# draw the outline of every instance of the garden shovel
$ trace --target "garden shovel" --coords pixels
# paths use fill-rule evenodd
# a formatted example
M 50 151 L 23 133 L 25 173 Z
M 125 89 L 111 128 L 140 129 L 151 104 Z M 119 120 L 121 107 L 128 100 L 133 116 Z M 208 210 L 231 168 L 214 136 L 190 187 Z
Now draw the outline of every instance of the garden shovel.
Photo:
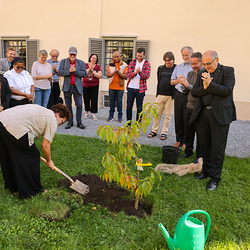
M 81 182 L 78 180 L 77 180 L 74 182 L 72 178 L 71 178 L 65 173 L 59 169 L 55 166 L 54 165 L 54 170 L 58 172 L 58 173 L 62 175 L 66 178 L 71 182 L 71 184 L 70 188 L 74 190 L 79 193 L 83 194 L 83 195 L 88 193 L 89 191 L 89 187 L 85 184 Z M 42 157 L 39 158 L 45 163 L 48 163 L 45 161 L 47 160 Z

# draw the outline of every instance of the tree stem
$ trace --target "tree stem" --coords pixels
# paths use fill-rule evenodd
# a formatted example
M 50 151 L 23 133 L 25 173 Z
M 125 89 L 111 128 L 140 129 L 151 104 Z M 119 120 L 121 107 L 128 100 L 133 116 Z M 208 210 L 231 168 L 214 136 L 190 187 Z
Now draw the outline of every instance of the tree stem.
M 135 205 L 134 206 L 137 211 L 139 203 L 139 198 L 136 194 Z

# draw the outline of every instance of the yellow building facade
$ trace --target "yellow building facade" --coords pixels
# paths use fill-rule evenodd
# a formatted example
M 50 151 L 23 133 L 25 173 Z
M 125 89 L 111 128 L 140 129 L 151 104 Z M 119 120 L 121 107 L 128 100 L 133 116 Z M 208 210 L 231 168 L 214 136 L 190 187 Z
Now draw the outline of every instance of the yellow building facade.
M 182 61 L 180 49 L 184 46 L 191 46 L 195 52 L 204 52 L 208 50 L 217 50 L 221 64 L 234 67 L 235 71 L 236 81 L 234 92 L 234 98 L 237 110 L 237 118 L 241 120 L 250 120 L 250 81 L 248 76 L 250 68 L 249 52 L 250 38 L 249 26 L 250 22 L 250 2 L 246 0 L 235 1 L 231 0 L 177 0 L 173 1 L 165 0 L 146 1 L 140 0 L 95 0 L 91 1 L 81 0 L 45 0 L 41 1 L 31 0 L 18 1 L 14 0 L 0 0 L 1 13 L 0 20 L 1 57 L 5 57 L 5 53 L 7 46 L 15 44 L 18 49 L 18 54 L 26 57 L 26 66 L 29 70 L 33 61 L 37 60 L 37 51 L 43 49 L 50 50 L 56 48 L 60 53 L 59 59 L 67 58 L 69 47 L 74 46 L 78 49 L 78 58 L 87 62 L 91 51 L 99 52 L 99 60 L 104 72 L 113 50 L 119 48 L 128 61 L 134 56 L 137 46 L 146 46 L 148 59 L 151 64 L 151 76 L 148 82 L 148 88 L 144 102 L 153 102 L 155 98 L 157 79 L 156 73 L 159 65 L 163 64 L 162 56 L 167 51 L 172 51 L 176 59 L 175 63 L 179 65 Z M 99 107 L 105 106 L 105 99 L 108 93 L 108 82 L 104 75 L 100 82 L 100 90 Z

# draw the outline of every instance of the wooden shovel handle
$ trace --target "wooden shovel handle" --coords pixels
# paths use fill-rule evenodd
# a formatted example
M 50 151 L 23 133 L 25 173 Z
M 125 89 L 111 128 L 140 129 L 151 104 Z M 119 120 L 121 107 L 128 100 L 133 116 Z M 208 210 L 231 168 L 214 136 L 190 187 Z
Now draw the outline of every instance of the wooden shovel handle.
M 65 173 L 59 169 L 55 166 L 54 165 L 54 170 L 57 172 L 62 175 L 69 180 L 70 180 L 71 183 L 74 183 L 73 179 L 71 178 Z M 46 165 L 47 163 L 46 159 L 44 159 L 44 158 L 40 156 L 40 158 Z

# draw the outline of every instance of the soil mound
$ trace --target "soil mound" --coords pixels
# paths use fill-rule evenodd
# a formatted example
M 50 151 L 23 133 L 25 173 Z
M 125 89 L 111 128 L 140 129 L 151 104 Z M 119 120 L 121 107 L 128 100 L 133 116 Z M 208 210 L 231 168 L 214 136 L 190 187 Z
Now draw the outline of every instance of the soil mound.
M 128 215 L 133 215 L 138 217 L 142 217 L 146 214 L 151 216 L 153 204 L 140 200 L 139 206 L 137 210 L 134 207 L 135 200 L 129 198 L 130 193 L 127 189 L 122 188 L 115 183 L 108 183 L 104 181 L 99 177 L 95 175 L 89 174 L 84 174 L 78 173 L 78 175 L 71 177 L 74 181 L 77 179 L 83 183 L 89 186 L 89 193 L 84 195 L 83 196 L 84 203 L 93 203 L 93 204 L 108 208 L 112 212 L 117 213 L 123 211 Z M 69 180 L 65 179 L 58 181 L 58 186 L 64 186 L 68 188 L 71 184 Z

